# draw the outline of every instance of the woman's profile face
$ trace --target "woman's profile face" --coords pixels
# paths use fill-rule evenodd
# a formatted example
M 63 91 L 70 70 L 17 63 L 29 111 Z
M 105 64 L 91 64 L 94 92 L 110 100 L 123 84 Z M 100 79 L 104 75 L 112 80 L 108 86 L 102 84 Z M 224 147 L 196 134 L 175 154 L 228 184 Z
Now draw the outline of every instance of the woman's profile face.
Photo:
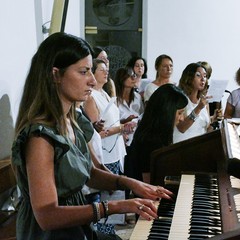
M 63 75 L 59 75 L 59 69 L 57 68 L 53 68 L 54 80 L 58 90 L 59 96 L 61 100 L 63 103 L 72 104 L 73 102 L 80 101 L 84 101 L 88 98 L 92 91 L 92 88 L 96 85 L 96 81 L 91 71 L 92 65 L 92 57 L 93 56 L 89 55 L 88 56 L 69 66 L 66 70 Z
M 108 80 L 108 69 L 106 65 L 107 64 L 101 63 L 100 62 L 97 66 L 96 70 L 95 71 L 94 75 L 98 83 L 104 85 Z

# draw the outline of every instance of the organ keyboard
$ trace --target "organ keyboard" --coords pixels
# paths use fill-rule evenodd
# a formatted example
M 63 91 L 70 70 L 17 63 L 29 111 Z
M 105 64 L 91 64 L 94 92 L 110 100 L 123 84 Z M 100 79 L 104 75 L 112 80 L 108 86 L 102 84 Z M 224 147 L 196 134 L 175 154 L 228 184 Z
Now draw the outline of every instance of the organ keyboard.
M 239 178 L 240 174 L 240 144 L 239 137 L 236 131 L 236 126 L 224 120 L 222 128 L 210 133 L 181 142 L 172 145 L 165 148 L 159 149 L 153 152 L 151 166 L 151 183 L 157 185 L 163 185 L 171 190 L 171 185 L 166 185 L 164 180 L 166 176 L 181 176 L 181 180 L 177 191 L 177 197 L 175 207 L 169 206 L 172 217 L 169 213 L 165 215 L 165 208 L 161 209 L 162 200 L 165 207 L 166 200 L 162 199 L 159 204 L 159 219 L 150 222 L 140 218 L 136 224 L 130 240 L 140 240 L 171 239 L 178 240 L 211 238 L 213 240 L 227 239 L 235 240 L 240 239 L 240 182 Z M 202 188 L 201 192 L 211 193 L 211 196 L 205 197 L 195 197 L 196 179 L 195 177 L 200 175 L 211 178 L 217 185 L 217 189 L 209 190 Z M 238 171 L 233 171 L 233 175 L 236 173 L 237 178 L 229 175 L 229 165 L 233 158 L 239 165 L 235 165 Z M 207 199 L 211 199 L 211 203 L 207 203 Z M 213 206 L 213 209 L 206 209 Z M 204 186 L 208 185 L 204 182 Z M 163 216 L 160 215 L 163 211 Z M 239 172 L 238 176 L 236 172 Z

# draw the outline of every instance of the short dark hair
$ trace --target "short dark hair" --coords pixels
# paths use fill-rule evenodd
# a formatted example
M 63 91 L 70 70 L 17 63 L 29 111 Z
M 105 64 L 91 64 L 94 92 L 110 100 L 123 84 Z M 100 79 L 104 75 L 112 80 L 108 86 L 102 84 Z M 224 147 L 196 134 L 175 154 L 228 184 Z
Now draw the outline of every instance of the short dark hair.
M 93 46 L 93 58 L 98 58 L 99 54 L 103 51 L 105 51 L 104 48 L 103 48 L 99 46 L 95 46 L 94 48 Z
M 128 62 L 126 66 L 131 67 L 133 70 L 135 65 L 135 64 L 137 60 L 142 60 L 144 63 L 144 72 L 142 76 L 142 78 L 147 78 L 147 73 L 148 69 L 146 60 L 144 58 L 137 56 L 136 57 L 132 57 Z

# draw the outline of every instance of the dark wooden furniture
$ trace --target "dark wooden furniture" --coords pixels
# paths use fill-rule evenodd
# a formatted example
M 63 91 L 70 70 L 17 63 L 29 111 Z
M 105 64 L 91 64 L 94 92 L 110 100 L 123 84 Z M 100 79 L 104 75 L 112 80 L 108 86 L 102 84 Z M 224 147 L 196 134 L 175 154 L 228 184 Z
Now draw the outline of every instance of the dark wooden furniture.
M 15 177 L 12 168 L 10 159 L 3 159 L 5 160 L 0 160 L 0 195 L 12 188 L 12 187 L 16 185 Z M 1 212 L 0 210 L 0 218 L 1 222 L 0 229 L 0 240 L 11 240 L 16 239 L 16 214 L 8 214 L 5 212 Z
M 220 167 L 217 163 L 221 163 L 221 168 L 225 168 L 225 155 L 223 147 L 221 130 L 218 130 L 193 138 L 183 141 L 155 151 L 152 153 L 151 170 L 151 184 L 164 185 L 164 178 L 166 175 L 173 176 L 181 175 L 182 172 L 217 172 L 217 168 Z
M 229 132 L 228 127 L 233 128 L 225 119 L 222 128 L 206 134 L 180 142 L 167 147 L 156 150 L 152 153 L 151 166 L 151 183 L 155 185 L 160 185 L 164 186 L 165 182 L 164 180 L 166 176 L 181 176 L 186 173 L 203 173 L 211 175 L 211 174 L 216 175 L 218 179 L 219 197 L 219 203 L 221 210 L 222 234 L 210 239 L 217 240 L 223 239 L 230 240 L 240 240 L 240 225 L 237 213 L 234 197 L 234 192 L 231 183 L 230 175 L 228 170 L 233 158 L 239 164 L 233 165 L 239 168 L 239 177 L 240 175 L 240 160 L 234 158 L 234 151 L 236 150 L 239 157 L 240 147 L 240 143 L 238 135 L 234 134 L 239 144 L 234 150 L 230 140 L 232 136 L 232 128 Z M 130 239 L 135 239 L 134 236 Z

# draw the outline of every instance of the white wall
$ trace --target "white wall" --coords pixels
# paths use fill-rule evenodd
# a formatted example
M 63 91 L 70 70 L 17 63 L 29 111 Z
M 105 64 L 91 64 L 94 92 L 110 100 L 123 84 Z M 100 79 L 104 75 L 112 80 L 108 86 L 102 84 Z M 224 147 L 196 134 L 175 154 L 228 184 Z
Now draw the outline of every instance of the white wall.
M 34 51 L 36 48 L 36 38 L 34 12 L 34 2 L 30 0 L 17 1 L 9 0 L 7 1 L 2 1 L 0 9 L 0 24 L 1 34 L 0 55 L 1 59 L 0 70 L 1 73 L 0 78 L 0 149 L 0 159 L 9 156 L 13 134 L 14 122 L 18 108 L 20 96 L 24 80 L 30 60 Z
M 39 22 L 44 23 L 51 20 L 53 0 L 23 0 L 19 1 L 15 0 L 8 0 L 0 2 L 0 25 L 1 33 L 0 56 L 1 60 L 0 69 L 1 74 L 0 77 L 0 160 L 10 155 L 11 146 L 14 133 L 14 124 L 16 120 L 21 95 L 26 75 L 28 71 L 31 59 L 39 44 L 39 35 L 42 36 L 42 40 L 48 36 L 42 34 L 41 25 L 39 27 Z M 80 29 L 79 0 L 70 0 L 69 5 L 68 14 L 65 28 L 68 33 L 79 35 Z M 43 19 L 35 18 L 36 15 Z M 42 10 L 38 7 L 42 5 Z
M 177 83 L 182 71 L 188 63 L 203 60 L 207 61 L 213 66 L 213 73 L 212 78 L 221 79 L 229 79 L 228 89 L 231 90 L 236 87 L 233 77 L 239 66 L 239 62 L 240 50 L 239 46 L 240 40 L 240 16 L 238 12 L 240 8 L 240 0 L 170 0 L 166 1 L 162 0 L 143 0 L 143 56 L 147 58 L 149 69 L 148 74 L 150 78 L 155 79 L 154 61 L 157 56 L 164 53 L 168 54 L 174 59 L 174 71 L 173 80 Z M 9 0 L 5 1 L 1 1 L 0 14 L 1 39 L 0 52 L 1 60 L 0 69 L 1 73 L 0 82 L 0 159 L 9 155 L 12 141 L 14 125 L 16 118 L 22 89 L 32 56 L 36 50 L 39 43 L 39 34 L 41 37 L 41 29 L 39 26 L 39 22 L 45 23 L 51 19 L 53 0 Z M 84 0 L 70 0 L 66 24 L 66 32 L 77 35 L 84 36 Z M 39 8 L 39 1 L 41 1 L 42 13 Z M 40 16 L 35 19 L 35 12 Z M 42 35 L 43 39 L 47 35 Z
M 206 61 L 210 63 L 213 69 L 212 79 L 228 79 L 229 83 L 226 89 L 231 90 L 236 87 L 234 80 L 234 75 L 240 64 L 239 55 L 240 57 L 240 13 L 239 15 L 240 4 L 240 0 L 231 0 L 227 1 L 223 0 L 180 0 L 170 0 L 166 1 L 162 0 L 142 0 L 148 3 L 148 8 L 143 8 L 145 12 L 144 15 L 148 16 L 147 21 L 147 29 L 143 29 L 144 41 L 143 46 L 147 46 L 143 52 L 148 60 L 149 70 L 149 77 L 155 79 L 154 61 L 157 56 L 164 53 L 169 55 L 173 58 L 174 64 L 174 68 L 173 81 L 178 82 L 183 70 L 189 63 L 199 61 Z

